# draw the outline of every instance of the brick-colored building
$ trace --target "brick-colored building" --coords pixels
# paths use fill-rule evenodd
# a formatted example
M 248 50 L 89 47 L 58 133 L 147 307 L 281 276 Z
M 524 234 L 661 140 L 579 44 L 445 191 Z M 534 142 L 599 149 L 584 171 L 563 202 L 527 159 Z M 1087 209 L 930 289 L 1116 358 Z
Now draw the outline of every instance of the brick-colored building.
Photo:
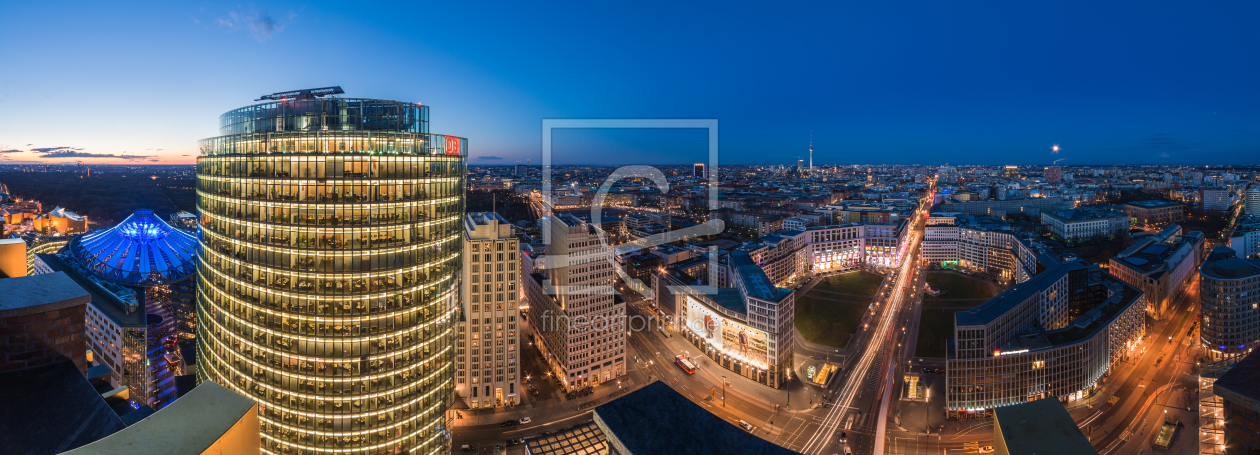
M 0 371 L 9 371 L 44 365 L 63 360 L 71 360 L 79 371 L 86 374 L 87 366 L 84 326 L 86 306 L 91 296 L 64 273 L 53 273 L 33 276 L 0 279 L 0 295 L 5 296 L 0 301 L 0 338 L 4 341 L 0 346 Z

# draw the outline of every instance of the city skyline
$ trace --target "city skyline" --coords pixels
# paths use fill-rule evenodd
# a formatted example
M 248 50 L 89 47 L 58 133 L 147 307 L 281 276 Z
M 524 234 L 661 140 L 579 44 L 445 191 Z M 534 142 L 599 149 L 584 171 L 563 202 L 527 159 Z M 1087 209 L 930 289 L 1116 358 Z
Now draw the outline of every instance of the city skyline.
M 423 14 L 462 19 L 414 26 L 409 4 L 389 4 L 345 13 L 330 3 L 273 3 L 251 5 L 160 6 L 136 12 L 89 4 L 53 12 L 38 4 L 16 5 L 0 33 L 0 51 L 11 68 L 29 68 L 0 78 L 0 102 L 25 108 L 0 113 L 0 162 L 72 162 L 135 164 L 192 164 L 198 139 L 215 134 L 202 120 L 275 91 L 341 84 L 349 96 L 422 102 L 441 113 L 437 128 L 469 132 L 471 165 L 540 160 L 540 121 L 545 118 L 717 118 L 721 123 L 721 162 L 732 164 L 789 164 L 807 155 L 812 131 L 816 165 L 870 162 L 874 164 L 1047 164 L 1062 157 L 1062 164 L 1243 164 L 1260 149 L 1259 92 L 1246 82 L 1260 76 L 1260 65 L 1236 56 L 1253 53 L 1260 40 L 1244 21 L 1260 10 L 1179 5 L 1134 11 L 1121 7 L 978 5 L 964 7 L 924 4 L 898 12 L 864 7 L 798 6 L 773 10 L 677 8 L 663 16 L 613 7 L 489 8 L 437 5 Z M 689 163 L 688 141 L 641 147 L 615 136 L 577 138 L 573 149 L 626 158 L 585 164 Z M 354 52 L 364 63 L 390 61 L 397 71 L 361 71 L 362 65 L 335 65 L 317 72 L 278 62 L 317 58 L 335 52 Z M 58 16 L 61 32 L 48 34 L 41 23 L 16 18 Z M 268 66 L 268 78 L 223 78 L 224 74 Z M 68 115 L 94 119 L 69 131 L 50 119 Z M 159 106 L 178 102 L 185 115 L 167 117 Z M 593 25 L 613 14 L 626 19 L 607 29 Z M 1118 23 L 1104 19 L 1124 16 L 1135 20 Z M 32 46 L 23 36 L 44 36 Z M 329 36 L 328 26 L 347 32 Z

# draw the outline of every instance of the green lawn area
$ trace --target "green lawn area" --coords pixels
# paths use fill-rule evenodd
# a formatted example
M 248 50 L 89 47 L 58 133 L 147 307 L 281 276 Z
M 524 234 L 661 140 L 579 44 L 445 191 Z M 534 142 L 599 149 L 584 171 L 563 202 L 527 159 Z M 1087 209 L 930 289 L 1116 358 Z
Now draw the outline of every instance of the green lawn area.
M 883 276 L 873 273 L 863 271 L 859 271 L 827 277 L 812 288 L 825 291 L 837 292 L 870 296 L 874 296 L 883 280 Z
M 916 357 L 926 357 L 945 358 L 947 353 L 946 339 L 953 337 L 953 323 L 955 310 L 945 310 L 925 308 L 922 312 L 919 323 L 919 331 L 915 353 Z
M 867 310 L 872 297 L 845 296 L 813 291 L 818 290 L 872 296 L 876 293 L 883 278 L 881 275 L 865 272 L 855 272 L 829 277 L 830 282 L 824 281 L 819 283 L 807 295 L 798 295 L 795 305 L 795 325 L 804 337 L 811 342 L 839 348 L 844 348 L 863 315 Z
M 928 272 L 927 281 L 932 287 L 947 290 L 941 297 L 933 297 L 925 294 L 919 322 L 919 329 L 915 356 L 944 358 L 947 354 L 946 339 L 953 337 L 954 312 L 978 306 L 994 296 L 992 287 L 985 281 L 971 278 L 955 272 Z
M 927 282 L 935 289 L 940 289 L 946 292 L 938 297 L 931 296 L 925 293 L 924 298 L 925 306 L 975 306 L 967 305 L 968 301 L 955 305 L 956 302 L 939 302 L 943 300 L 966 299 L 981 299 L 986 300 L 994 296 L 992 289 L 987 282 L 971 278 L 955 272 L 935 271 L 927 273 Z

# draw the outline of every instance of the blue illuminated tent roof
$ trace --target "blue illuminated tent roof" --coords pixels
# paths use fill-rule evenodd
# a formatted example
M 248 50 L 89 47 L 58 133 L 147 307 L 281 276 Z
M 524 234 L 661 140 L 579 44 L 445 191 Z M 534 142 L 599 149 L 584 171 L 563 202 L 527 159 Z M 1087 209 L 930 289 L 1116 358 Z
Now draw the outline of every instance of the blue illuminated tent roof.
M 167 284 L 185 279 L 197 271 L 196 254 L 198 250 L 198 241 L 194 235 L 171 226 L 155 216 L 151 210 L 138 210 L 121 223 L 107 230 L 85 234 L 74 239 L 69 246 L 75 261 L 81 266 L 102 279 L 128 286 L 154 286 Z

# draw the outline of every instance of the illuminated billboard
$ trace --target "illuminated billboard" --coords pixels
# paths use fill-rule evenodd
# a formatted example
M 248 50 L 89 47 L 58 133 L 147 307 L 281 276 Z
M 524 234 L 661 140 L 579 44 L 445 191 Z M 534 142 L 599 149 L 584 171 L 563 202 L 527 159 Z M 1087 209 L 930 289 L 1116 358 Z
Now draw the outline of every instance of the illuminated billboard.
M 732 357 L 761 368 L 768 368 L 768 337 L 767 333 L 721 315 L 688 295 L 685 325 L 689 330 L 702 338 L 718 350 Z

